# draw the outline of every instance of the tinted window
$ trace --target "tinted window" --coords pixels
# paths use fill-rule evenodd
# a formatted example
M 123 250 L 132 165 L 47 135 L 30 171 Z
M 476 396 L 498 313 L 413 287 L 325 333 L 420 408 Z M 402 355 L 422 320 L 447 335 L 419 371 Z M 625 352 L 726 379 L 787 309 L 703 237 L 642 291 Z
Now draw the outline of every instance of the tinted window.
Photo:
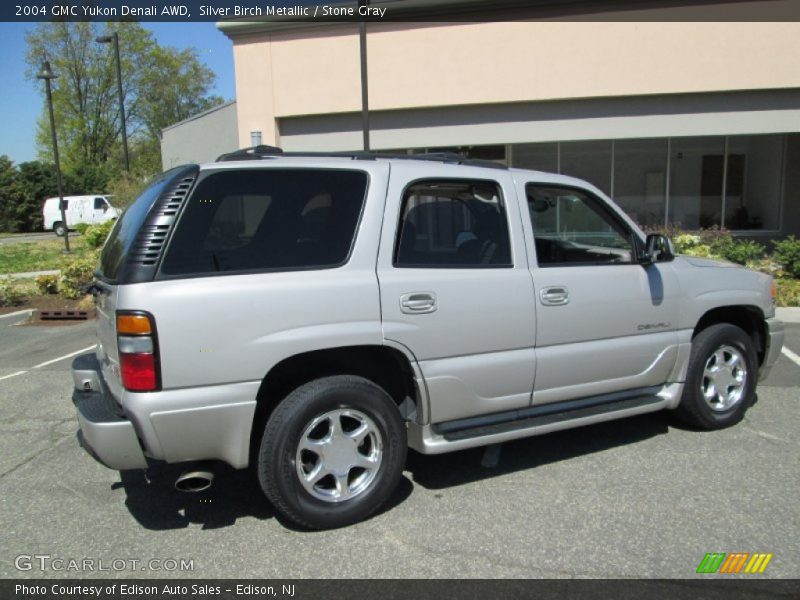
M 410 186 L 404 194 L 394 264 L 399 267 L 498 267 L 511 266 L 508 226 L 499 187 L 495 182 L 438 180 L 420 182 Z
M 106 203 L 104 199 L 105 198 L 97 197 L 95 198 L 94 199 L 94 209 L 96 210 L 100 210 L 106 207 Z
M 628 264 L 632 262 L 632 235 L 622 223 L 602 207 L 599 201 L 587 194 L 573 189 L 529 184 L 526 188 L 528 207 L 534 234 L 537 259 L 540 266 L 549 266 L 579 264 Z
M 280 269 L 322 268 L 341 265 L 347 260 L 365 197 L 367 178 L 365 172 L 310 169 L 249 169 L 240 171 L 226 170 L 211 174 L 199 182 L 179 221 L 161 268 L 162 274 L 171 275 Z
M 100 273 L 103 278 L 111 281 L 115 280 L 125 256 L 129 251 L 153 204 L 164 189 L 168 185 L 178 176 L 186 171 L 186 167 L 178 167 L 162 174 L 149 186 L 142 193 L 117 221 L 110 234 L 102 252 L 100 263 Z

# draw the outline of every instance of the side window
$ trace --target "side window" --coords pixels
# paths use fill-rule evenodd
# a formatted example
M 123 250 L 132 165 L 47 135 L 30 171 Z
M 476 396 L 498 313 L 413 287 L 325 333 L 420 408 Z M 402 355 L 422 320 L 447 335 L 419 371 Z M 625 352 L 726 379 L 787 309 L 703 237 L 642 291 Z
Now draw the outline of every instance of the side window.
M 396 267 L 448 268 L 477 268 L 512 267 L 507 220 L 499 185 L 488 181 L 442 180 L 427 180 L 411 184 L 404 193 L 393 262 Z
M 527 202 L 533 230 L 538 263 L 540 267 L 557 266 L 607 264 L 629 264 L 633 262 L 632 234 L 625 226 L 603 207 L 600 202 L 589 194 L 575 189 L 533 184 L 528 184 L 526 188 Z
M 347 262 L 367 190 L 367 174 L 360 171 L 309 169 L 249 169 L 245 170 L 226 170 L 210 174 L 198 183 L 178 222 L 161 267 L 161 272 L 166 275 L 178 275 L 223 272 L 325 268 L 338 266 Z
M 107 205 L 105 199 L 101 197 L 95 197 L 94 200 L 94 210 L 101 210 L 105 209 Z
M 69 200 L 67 199 L 63 199 L 60 204 L 60 209 L 67 210 L 69 209 Z

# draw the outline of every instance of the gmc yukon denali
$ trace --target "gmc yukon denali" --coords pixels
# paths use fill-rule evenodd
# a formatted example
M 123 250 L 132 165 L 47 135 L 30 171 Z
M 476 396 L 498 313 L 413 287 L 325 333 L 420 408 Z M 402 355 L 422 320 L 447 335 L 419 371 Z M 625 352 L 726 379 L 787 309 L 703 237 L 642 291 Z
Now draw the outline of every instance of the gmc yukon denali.
M 176 487 L 195 491 L 211 485 L 214 462 L 254 471 L 268 500 L 286 517 L 308 528 L 338 527 L 365 519 L 384 503 L 399 483 L 409 447 L 423 454 L 450 452 L 669 408 L 699 430 L 736 425 L 756 398 L 756 384 L 774 364 L 783 343 L 783 325 L 774 318 L 775 287 L 770 277 L 729 263 L 675 255 L 667 237 L 645 234 L 598 188 L 571 177 L 503 167 L 448 154 L 412 156 L 290 154 L 264 146 L 222 156 L 216 163 L 178 167 L 162 174 L 118 220 L 104 247 L 92 290 L 96 297 L 98 340 L 96 352 L 78 357 L 73 364 L 74 396 L 83 446 L 106 466 L 119 470 L 147 468 L 150 462 L 187 463 Z

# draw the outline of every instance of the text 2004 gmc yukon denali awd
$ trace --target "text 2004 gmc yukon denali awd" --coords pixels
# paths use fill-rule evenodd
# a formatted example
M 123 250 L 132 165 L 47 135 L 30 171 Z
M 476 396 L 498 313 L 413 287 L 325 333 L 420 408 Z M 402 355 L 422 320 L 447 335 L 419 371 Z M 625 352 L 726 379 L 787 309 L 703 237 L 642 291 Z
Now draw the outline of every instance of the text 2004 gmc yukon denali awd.
M 120 218 L 105 245 L 95 283 L 99 343 L 95 354 L 79 357 L 73 366 L 77 410 L 84 445 L 111 469 L 140 469 L 152 458 L 172 463 L 218 459 L 236 468 L 254 467 L 266 496 L 284 516 L 311 528 L 336 527 L 368 517 L 387 499 L 400 479 L 408 446 L 424 454 L 441 453 L 671 408 L 696 427 L 714 429 L 736 424 L 754 401 L 756 384 L 780 354 L 784 327 L 774 319 L 774 288 L 768 276 L 723 262 L 676 256 L 664 236 L 645 236 L 613 202 L 592 185 L 569 177 L 476 163 L 453 156 L 406 157 L 286 155 L 260 148 L 230 155 L 213 164 L 184 166 L 164 173 Z M 182 479 L 183 487 L 203 487 L 203 473 Z

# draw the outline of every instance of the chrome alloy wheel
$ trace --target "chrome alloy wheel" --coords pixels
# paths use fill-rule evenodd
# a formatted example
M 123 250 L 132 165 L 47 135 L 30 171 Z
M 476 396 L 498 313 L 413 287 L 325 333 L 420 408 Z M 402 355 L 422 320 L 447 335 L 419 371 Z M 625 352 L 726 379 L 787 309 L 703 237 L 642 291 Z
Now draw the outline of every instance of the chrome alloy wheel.
M 705 366 L 701 383 L 701 392 L 708 406 L 714 411 L 721 412 L 729 410 L 742 400 L 746 387 L 748 374 L 746 361 L 740 350 L 728 345 L 721 345 L 707 360 Z
M 316 417 L 306 426 L 300 438 L 295 457 L 297 474 L 302 485 L 312 496 L 322 501 L 336 503 L 348 500 L 366 491 L 374 481 L 380 467 L 383 455 L 383 441 L 380 431 L 372 419 L 360 411 L 352 409 L 335 409 Z

